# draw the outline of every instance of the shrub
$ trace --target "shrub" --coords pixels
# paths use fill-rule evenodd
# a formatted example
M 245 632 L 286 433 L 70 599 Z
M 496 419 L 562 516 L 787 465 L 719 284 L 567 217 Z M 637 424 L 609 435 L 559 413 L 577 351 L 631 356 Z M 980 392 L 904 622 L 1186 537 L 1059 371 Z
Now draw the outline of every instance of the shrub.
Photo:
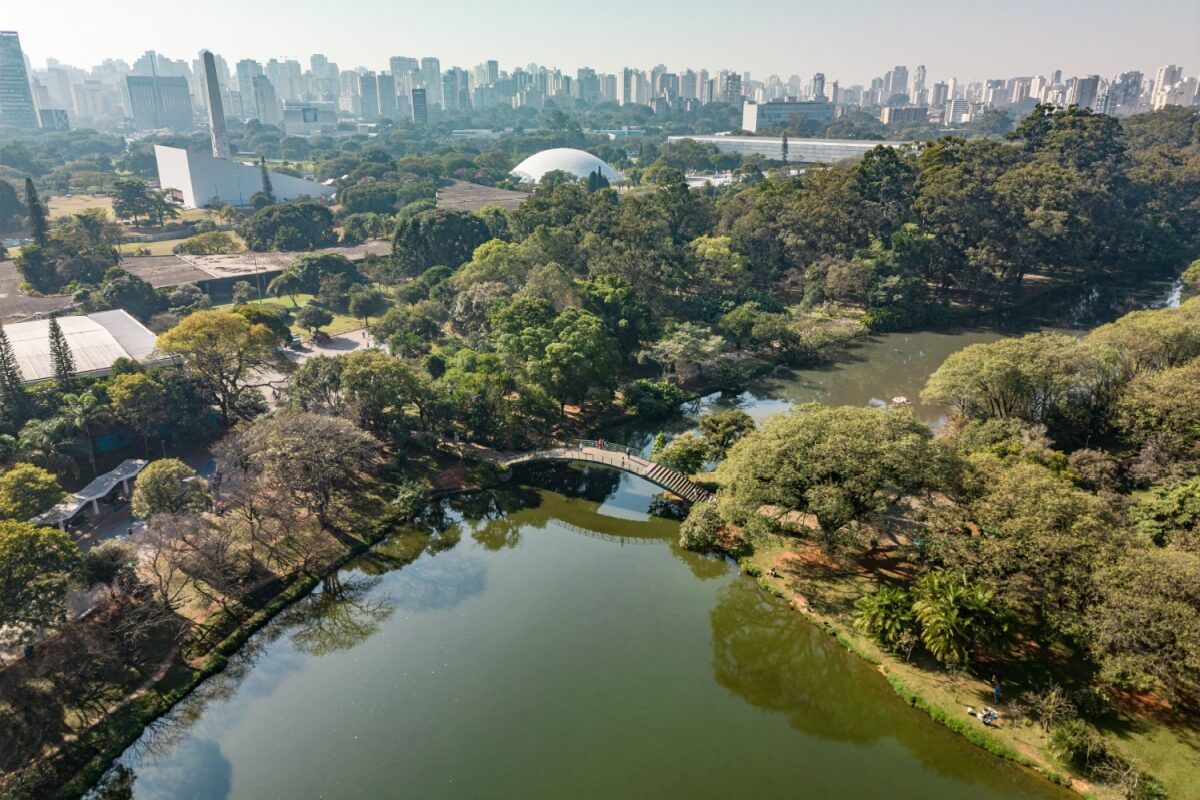
M 712 549 L 723 526 L 723 521 L 714 503 L 710 502 L 701 502 L 693 505 L 688 516 L 681 525 L 680 534 L 680 546 L 686 549 L 696 551 L 704 551 Z
M 636 415 L 645 419 L 659 419 L 670 415 L 686 398 L 685 392 L 675 384 L 665 381 L 657 381 L 646 379 L 638 379 L 626 385 L 623 391 L 626 408 Z

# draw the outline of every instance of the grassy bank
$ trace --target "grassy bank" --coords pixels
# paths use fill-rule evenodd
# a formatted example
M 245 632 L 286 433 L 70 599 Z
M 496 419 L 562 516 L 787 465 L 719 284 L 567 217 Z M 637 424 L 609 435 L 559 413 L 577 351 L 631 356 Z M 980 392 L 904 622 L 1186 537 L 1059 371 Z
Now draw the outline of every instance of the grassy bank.
M 756 577 L 762 589 L 779 596 L 865 661 L 874 664 L 900 697 L 938 722 L 991 753 L 1035 770 L 1050 780 L 1098 800 L 1116 800 L 1125 796 L 1113 787 L 1094 784 L 1076 775 L 1051 752 L 1049 738 L 1039 725 L 1025 719 L 1003 718 L 1000 725 L 987 727 L 966 712 L 966 706 L 997 705 L 1004 712 L 1012 710 L 1008 703 L 1022 691 L 1038 688 L 1050 677 L 1044 659 L 1055 655 L 1049 652 L 1003 665 L 977 664 L 976 673 L 950 672 L 923 658 L 905 659 L 883 648 L 854 630 L 851 616 L 855 600 L 875 590 L 879 577 L 897 569 L 896 554 L 880 550 L 861 562 L 842 561 L 825 555 L 813 544 L 792 538 L 772 535 L 756 545 L 755 552 L 742 560 L 743 570 Z M 1174 799 L 1200 797 L 1200 729 L 1181 720 L 1160 716 L 1115 711 L 1092 721 L 1114 749 L 1160 780 Z M 1000 704 L 995 704 L 988 678 L 994 672 L 1000 676 L 1004 693 Z

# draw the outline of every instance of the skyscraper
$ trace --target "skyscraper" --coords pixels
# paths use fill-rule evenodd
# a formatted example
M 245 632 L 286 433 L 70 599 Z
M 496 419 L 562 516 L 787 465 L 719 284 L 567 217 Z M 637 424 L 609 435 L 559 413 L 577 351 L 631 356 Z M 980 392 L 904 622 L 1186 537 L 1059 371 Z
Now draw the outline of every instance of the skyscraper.
M 377 83 L 379 112 L 380 117 L 395 120 L 397 111 L 397 90 L 395 78 L 390 73 L 379 73 L 376 79 Z
M 442 85 L 440 65 L 439 59 L 434 57 L 426 57 L 421 59 L 421 70 L 427 103 L 440 107 L 445 107 L 442 95 Z
M 232 154 L 227 131 L 215 58 L 209 50 L 202 50 L 201 57 L 203 71 L 201 77 L 205 95 L 213 154 L 215 158 L 230 159 Z
M 125 77 L 130 104 L 129 113 L 136 129 L 145 130 L 164 128 L 181 131 L 190 130 L 193 126 L 192 101 L 187 79 L 180 76 L 130 75 Z
M 361 114 L 364 119 L 378 119 L 380 115 L 379 110 L 379 97 L 377 77 L 374 72 L 367 71 L 359 75 L 359 90 L 361 106 Z
M 274 87 L 270 80 L 264 75 L 255 75 L 252 82 L 256 117 L 264 125 L 277 125 L 281 120 L 280 108 Z
M 816 100 L 820 100 L 825 99 L 825 83 L 826 79 L 824 73 L 819 72 L 814 74 L 811 85 L 811 99 Z
M 13 31 L 0 31 L 0 126 L 28 129 L 38 128 L 38 124 L 23 54 L 17 32 Z
M 424 88 L 415 88 L 411 90 L 411 99 L 412 117 L 414 125 L 419 128 L 426 128 L 428 124 L 427 96 Z

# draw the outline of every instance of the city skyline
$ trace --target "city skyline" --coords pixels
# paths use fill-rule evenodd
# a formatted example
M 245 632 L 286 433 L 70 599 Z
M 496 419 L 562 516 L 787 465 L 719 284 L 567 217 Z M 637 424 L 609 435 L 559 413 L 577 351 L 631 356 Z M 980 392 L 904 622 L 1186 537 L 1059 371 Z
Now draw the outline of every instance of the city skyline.
M 1052 72 L 1110 75 L 1129 69 L 1151 70 L 1162 63 L 1194 64 L 1200 60 L 1200 5 L 1186 0 L 1154 0 L 1140 5 L 1138 21 L 1156 35 L 1131 35 L 1128 5 L 1066 0 L 1046 20 L 1045 4 L 1015 0 L 1000 13 L 935 1 L 923 12 L 868 0 L 859 6 L 862 15 L 849 18 L 830 7 L 798 8 L 771 1 L 755 18 L 725 20 L 702 2 L 683 9 L 645 9 L 620 0 L 601 17 L 581 26 L 578 20 L 548 18 L 543 9 L 509 5 L 501 9 L 472 0 L 460 7 L 455 19 L 470 20 L 450 30 L 434 9 L 408 8 L 402 13 L 378 0 L 356 0 L 340 4 L 333 19 L 324 0 L 296 0 L 286 15 L 227 0 L 210 0 L 208 14 L 150 34 L 124 23 L 145 10 L 130 0 L 113 0 L 102 5 L 71 9 L 73 24 L 67 28 L 45 6 L 7 9 L 0 27 L 21 32 L 24 52 L 39 68 L 50 58 L 86 69 L 109 58 L 131 61 L 147 49 L 190 61 L 205 47 L 233 62 L 241 59 L 294 58 L 303 61 L 318 52 L 348 68 L 386 69 L 390 58 L 398 54 L 439 57 L 443 67 L 496 59 L 510 69 L 532 63 L 573 71 L 581 66 L 606 71 L 664 63 L 672 69 L 707 67 L 751 72 L 758 78 L 822 72 L 845 85 L 865 83 L 892 64 L 927 64 L 931 76 L 969 81 Z M 795 25 L 761 25 L 761 20 L 782 14 L 801 18 Z M 632 35 L 646 29 L 670 31 L 667 36 Z M 841 32 L 845 35 L 813 36 L 813 29 Z M 1070 19 L 1072 36 L 1063 37 L 1060 25 Z M 1049 54 L 1029 59 L 1029 52 Z

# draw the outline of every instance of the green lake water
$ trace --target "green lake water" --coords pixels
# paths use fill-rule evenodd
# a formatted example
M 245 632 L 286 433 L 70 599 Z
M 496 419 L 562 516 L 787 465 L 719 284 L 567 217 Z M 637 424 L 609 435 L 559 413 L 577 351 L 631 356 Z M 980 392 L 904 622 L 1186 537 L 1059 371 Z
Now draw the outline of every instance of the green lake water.
M 134 797 L 191 800 L 294 798 L 723 798 L 753 796 L 824 798 L 1058 798 L 1064 791 L 967 743 L 902 702 L 877 672 L 721 560 L 679 550 L 677 522 L 646 515 L 655 490 L 639 479 L 600 469 L 555 468 L 523 477 L 559 491 L 514 486 L 451 500 L 418 530 L 398 533 L 341 574 L 338 596 L 317 592 L 260 632 L 229 667 L 143 736 L 122 759 L 134 771 Z

